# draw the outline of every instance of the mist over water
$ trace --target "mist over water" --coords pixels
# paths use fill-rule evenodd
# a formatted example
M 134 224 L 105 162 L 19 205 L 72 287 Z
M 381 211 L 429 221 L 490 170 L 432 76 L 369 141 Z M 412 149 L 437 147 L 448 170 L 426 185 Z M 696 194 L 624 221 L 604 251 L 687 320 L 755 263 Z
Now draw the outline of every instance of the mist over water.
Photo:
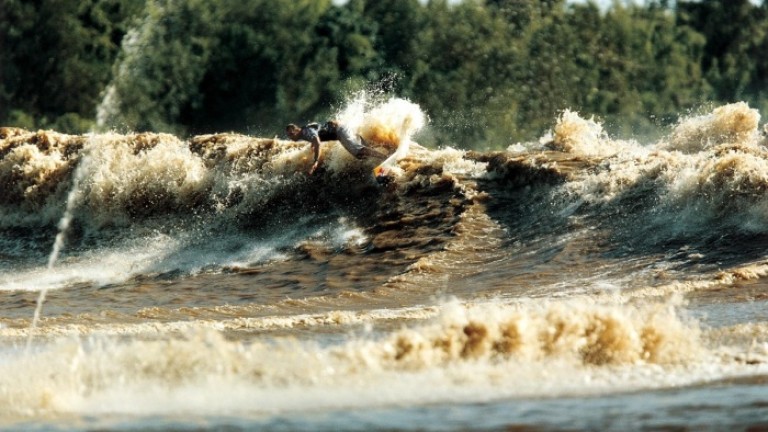
M 236 428 L 356 429 L 363 421 L 374 429 L 493 429 L 522 426 L 556 429 L 625 426 L 638 429 L 666 426 L 741 428 L 765 423 L 765 377 L 768 372 L 768 326 L 765 313 L 766 165 L 768 158 L 758 112 L 743 103 L 722 106 L 705 115 L 685 117 L 658 142 L 646 143 L 611 137 L 599 122 L 569 110 L 553 120 L 552 132 L 539 141 L 491 153 L 424 147 L 417 143 L 428 118 L 417 104 L 403 99 L 356 97 L 337 114 L 376 149 L 391 155 L 391 182 L 382 186 L 372 174 L 380 160 L 356 160 L 335 141 L 322 144 L 322 168 L 312 176 L 305 174 L 313 161 L 308 143 L 228 133 L 180 138 L 156 133 L 74 135 L 6 128 L 0 130 L 0 183 L 4 191 L 0 213 L 0 242 L 6 246 L 0 272 L 2 299 L 0 362 L 0 426 L 125 429 L 232 425 Z M 33 313 L 40 293 L 47 293 L 40 315 Z M 660 410 L 660 396 L 671 402 Z

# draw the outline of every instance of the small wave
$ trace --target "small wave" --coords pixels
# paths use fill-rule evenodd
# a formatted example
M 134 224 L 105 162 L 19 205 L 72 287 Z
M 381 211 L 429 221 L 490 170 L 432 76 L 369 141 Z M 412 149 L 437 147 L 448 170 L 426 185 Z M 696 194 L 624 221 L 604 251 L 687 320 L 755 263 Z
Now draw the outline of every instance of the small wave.
M 82 342 L 63 339 L 48 346 L 38 347 L 31 359 L 5 350 L 0 365 L 0 413 L 5 416 L 61 415 L 67 413 L 131 413 L 206 412 L 201 400 L 179 398 L 189 392 L 224 397 L 230 410 L 254 413 L 356 406 L 380 406 L 395 402 L 412 404 L 451 400 L 451 394 L 464 401 L 520 396 L 586 394 L 690 383 L 727 376 L 762 363 L 744 363 L 731 356 L 719 356 L 703 346 L 699 327 L 681 318 L 670 305 L 629 306 L 552 301 L 514 304 L 490 303 L 467 305 L 452 303 L 440 307 L 438 315 L 400 330 L 376 334 L 348 335 L 341 342 L 324 345 L 282 339 L 249 343 L 228 340 L 220 331 L 197 329 L 161 340 L 94 338 Z M 428 318 L 416 310 L 404 310 L 381 314 L 328 315 L 317 322 L 323 325 L 339 325 L 366 319 L 385 320 L 395 316 Z M 123 403 L 140 397 L 164 402 L 160 404 Z M 308 316 L 297 316 L 291 325 L 313 325 Z M 396 382 L 396 394 L 382 393 L 382 388 L 392 389 Z M 751 360 L 768 354 L 753 350 Z M 122 404 L 111 403 L 119 393 Z M 221 407 L 207 404 L 215 412 Z

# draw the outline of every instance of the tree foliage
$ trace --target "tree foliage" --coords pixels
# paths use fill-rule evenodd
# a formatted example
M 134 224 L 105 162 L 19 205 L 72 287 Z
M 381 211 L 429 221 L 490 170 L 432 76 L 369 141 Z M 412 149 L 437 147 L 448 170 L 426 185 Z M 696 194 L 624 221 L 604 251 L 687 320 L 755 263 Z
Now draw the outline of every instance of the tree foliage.
M 130 17 L 142 9 L 142 5 L 130 0 L 0 0 L 0 121 L 13 124 L 14 120 L 26 127 L 49 127 L 80 131 L 92 123 L 102 90 L 111 77 L 111 67 L 119 51 L 121 39 L 130 26 Z
M 431 141 L 465 147 L 502 147 L 516 141 L 537 138 L 547 130 L 558 113 L 567 108 L 603 118 L 611 131 L 630 134 L 647 133 L 655 126 L 676 121 L 678 116 L 703 104 L 745 100 L 761 109 L 768 109 L 768 7 L 745 0 L 650 1 L 641 6 L 616 2 L 606 11 L 591 3 L 572 3 L 561 0 L 466 0 L 457 4 L 441 0 L 350 0 L 342 5 L 323 0 L 0 0 L 0 123 L 31 128 L 48 127 L 68 132 L 84 132 L 95 127 L 176 132 L 186 134 L 229 130 L 265 134 L 280 133 L 283 123 L 315 120 L 327 115 L 355 90 L 374 88 L 407 97 L 420 104 L 431 117 Z

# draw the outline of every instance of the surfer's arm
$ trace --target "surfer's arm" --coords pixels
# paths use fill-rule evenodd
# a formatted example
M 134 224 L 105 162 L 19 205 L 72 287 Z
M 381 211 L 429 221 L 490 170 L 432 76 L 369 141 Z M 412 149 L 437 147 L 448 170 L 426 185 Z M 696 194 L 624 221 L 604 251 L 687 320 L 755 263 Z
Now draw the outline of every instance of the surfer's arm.
M 313 164 L 308 173 L 310 176 L 314 173 L 319 166 L 320 161 L 319 160 L 320 138 L 316 133 L 310 142 L 313 155 Z

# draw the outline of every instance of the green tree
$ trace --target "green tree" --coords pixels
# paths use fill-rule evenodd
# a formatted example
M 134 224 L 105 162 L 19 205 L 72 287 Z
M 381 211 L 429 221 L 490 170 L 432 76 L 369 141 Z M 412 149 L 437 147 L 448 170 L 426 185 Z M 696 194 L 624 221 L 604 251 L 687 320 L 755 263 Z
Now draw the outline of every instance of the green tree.
M 125 0 L 66 0 L 32 1 L 0 0 L 0 9 L 3 15 L 0 21 L 0 39 L 4 48 L 0 54 L 2 77 L 0 118 L 22 118 L 24 112 L 35 119 L 34 126 L 54 127 L 71 132 L 83 132 L 90 127 L 101 90 L 110 77 L 110 66 L 118 51 L 119 43 L 138 2 Z
M 330 0 L 249 0 L 240 2 L 229 2 L 221 8 L 223 26 L 218 29 L 215 48 L 203 67 L 199 88 L 201 103 L 184 111 L 178 120 L 193 132 L 227 129 L 240 130 L 267 130 L 271 133 L 277 132 L 275 125 L 284 123 L 286 119 L 303 119 L 323 105 L 327 106 L 333 85 L 340 80 L 338 52 L 331 44 L 323 42 L 324 38 L 339 36 L 317 34 L 319 24 L 331 7 Z M 364 57 L 367 53 L 363 42 L 359 47 Z M 356 58 L 349 65 L 357 67 Z
M 579 48 L 574 28 L 568 24 L 564 6 L 557 8 L 545 9 L 546 14 L 536 14 L 524 34 L 526 45 L 523 60 L 526 65 L 520 78 L 520 105 L 521 116 L 518 123 L 523 137 L 532 138 L 535 133 L 540 133 L 550 125 L 558 112 L 565 108 L 574 107 L 575 92 L 584 87 L 579 81 L 582 77 L 579 64 L 573 60 L 577 58 Z
M 753 82 L 759 82 L 763 76 L 757 69 L 757 58 L 765 56 L 764 45 L 767 25 L 765 4 L 761 7 L 755 6 L 748 0 L 704 0 L 696 2 L 680 1 L 678 5 L 680 23 L 689 26 L 703 34 L 706 40 L 702 62 L 702 67 L 707 80 L 713 85 L 716 98 L 721 101 L 732 101 L 744 99 L 752 86 Z
M 305 100 L 299 107 L 285 106 L 292 117 L 301 116 L 306 117 L 328 112 L 330 106 L 336 104 L 355 90 L 365 87 L 367 83 L 377 81 L 383 62 L 374 45 L 375 26 L 363 16 L 364 5 L 362 0 L 352 0 L 341 6 L 331 6 L 320 16 L 312 32 L 313 38 L 310 51 L 301 63 L 304 69 L 296 88 L 297 98 Z
M 122 50 L 115 67 L 113 79 L 99 108 L 99 123 L 102 128 L 125 128 L 136 130 L 168 131 L 180 133 L 185 130 L 177 123 L 182 111 L 199 107 L 202 102 L 199 87 L 215 42 L 217 28 L 221 21 L 221 16 L 215 3 L 202 0 L 158 0 L 147 2 L 139 24 L 128 32 L 122 42 Z
M 648 7 L 631 6 L 627 7 L 615 6 L 606 14 L 599 43 L 595 45 L 600 77 L 594 97 L 586 106 L 594 106 L 594 112 L 605 117 L 615 130 L 622 130 L 627 133 L 648 132 L 651 117 L 657 116 L 667 121 L 675 120 L 678 113 L 702 103 L 710 92 L 703 81 L 700 65 L 704 40 L 702 36 L 686 27 L 676 25 L 674 18 L 665 8 L 652 5 Z
M 403 96 L 414 97 L 414 85 L 428 70 L 427 62 L 429 55 L 423 51 L 419 45 L 420 41 L 420 36 L 428 19 L 425 8 L 416 0 L 364 0 L 363 17 L 375 31 L 372 38 L 375 50 L 378 56 L 378 68 L 367 76 L 376 81 L 381 81 L 384 85 L 384 90 L 394 91 Z
M 417 42 L 422 51 L 417 57 L 424 63 L 422 67 L 425 71 L 417 76 L 413 84 L 414 98 L 425 107 L 432 119 L 438 140 L 466 147 L 473 147 L 475 143 L 484 141 L 491 130 L 496 127 L 506 128 L 507 124 L 500 124 L 499 119 L 515 111 L 514 100 L 509 98 L 510 80 L 514 78 L 517 46 L 510 41 L 507 25 L 500 17 L 493 14 L 487 7 L 469 2 L 451 6 L 444 1 L 435 1 L 427 3 L 426 12 L 428 18 Z
M 234 2 L 199 0 L 0 0 L 0 122 L 28 127 L 53 127 L 69 133 L 89 130 L 95 117 L 103 128 L 199 133 L 230 130 L 267 134 L 280 133 L 285 122 L 313 120 L 327 114 L 353 90 L 373 87 L 405 96 L 422 105 L 431 118 L 431 141 L 465 147 L 507 146 L 511 142 L 536 138 L 549 128 L 560 111 L 567 108 L 602 117 L 613 132 L 646 133 L 653 125 L 653 116 L 669 123 L 680 113 L 709 101 L 718 103 L 741 99 L 768 110 L 768 5 L 757 6 L 746 0 L 679 0 L 674 8 L 665 0 L 627 6 L 617 0 L 606 12 L 592 3 L 568 3 L 564 0 L 466 0 L 455 5 L 444 0 L 352 0 L 337 6 L 329 0 L 245 0 Z

